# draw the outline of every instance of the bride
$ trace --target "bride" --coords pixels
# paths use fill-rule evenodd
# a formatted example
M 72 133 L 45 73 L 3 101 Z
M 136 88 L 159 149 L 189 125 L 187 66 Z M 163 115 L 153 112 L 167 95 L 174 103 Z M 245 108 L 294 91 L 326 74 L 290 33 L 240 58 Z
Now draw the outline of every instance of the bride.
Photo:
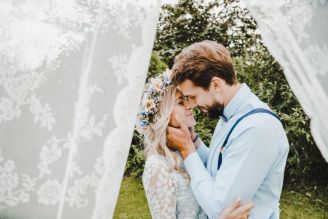
M 137 130 L 144 135 L 146 161 L 142 179 L 152 218 L 158 219 L 165 218 L 191 219 L 202 218 L 207 218 L 206 215 L 198 204 L 191 189 L 189 176 L 184 168 L 181 156 L 178 151 L 174 151 L 166 146 L 166 130 L 168 125 L 177 127 L 176 118 L 180 117 L 191 130 L 193 141 L 200 141 L 194 133 L 193 128 L 196 123 L 191 110 L 186 110 L 184 106 L 184 99 L 182 94 L 169 80 L 168 71 L 163 74 L 150 80 L 150 82 L 146 87 L 138 116 Z M 241 206 L 239 198 L 221 213 L 220 219 L 239 219 L 246 218 L 250 210 L 254 207 L 252 203 Z

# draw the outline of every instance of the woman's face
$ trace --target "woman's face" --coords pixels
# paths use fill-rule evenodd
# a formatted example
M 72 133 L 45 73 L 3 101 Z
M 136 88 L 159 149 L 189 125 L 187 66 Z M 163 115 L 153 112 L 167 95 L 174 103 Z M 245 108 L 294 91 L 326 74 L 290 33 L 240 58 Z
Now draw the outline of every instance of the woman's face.
M 191 108 L 187 107 L 185 107 L 184 102 L 183 96 L 181 92 L 182 91 L 177 90 L 175 95 L 175 99 L 174 108 L 170 118 L 170 126 L 177 127 L 179 127 L 178 123 L 176 121 L 176 116 L 178 116 L 182 122 L 183 122 L 189 127 L 190 127 L 194 126 L 196 122 L 193 115 L 192 110 Z

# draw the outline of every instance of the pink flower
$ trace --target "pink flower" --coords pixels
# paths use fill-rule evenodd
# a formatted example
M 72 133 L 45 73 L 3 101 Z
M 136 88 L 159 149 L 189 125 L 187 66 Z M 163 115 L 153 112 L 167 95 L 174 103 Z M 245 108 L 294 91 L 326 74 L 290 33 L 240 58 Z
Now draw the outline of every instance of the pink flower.
M 145 103 L 145 108 L 148 112 L 149 111 L 153 108 L 155 108 L 155 103 L 153 99 L 147 99 Z
M 156 91 L 160 91 L 161 88 L 163 83 L 161 79 L 159 78 L 153 78 L 155 79 L 151 79 L 151 83 L 154 88 Z

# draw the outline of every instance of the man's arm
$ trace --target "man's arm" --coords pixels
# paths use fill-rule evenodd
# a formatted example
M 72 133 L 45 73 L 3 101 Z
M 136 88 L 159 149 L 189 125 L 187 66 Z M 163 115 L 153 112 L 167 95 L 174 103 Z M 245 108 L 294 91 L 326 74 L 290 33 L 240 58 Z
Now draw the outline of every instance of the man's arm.
M 195 146 L 198 154 L 202 161 L 205 166 L 208 158 L 209 150 L 209 149 L 203 142 L 199 137 L 198 138 L 194 143 Z
M 245 130 L 234 138 L 230 139 L 231 144 L 225 149 L 227 153 L 224 157 L 222 165 L 215 179 L 210 175 L 205 168 L 198 154 L 194 152 L 189 154 L 184 161 L 185 166 L 191 178 L 191 185 L 197 200 L 206 213 L 211 218 L 218 218 L 223 209 L 229 205 L 236 197 L 240 196 L 244 202 L 250 201 L 261 184 L 267 175 L 279 152 L 275 133 L 270 129 L 268 125 L 263 125 L 260 127 L 253 127 Z
M 189 129 L 191 134 L 191 139 L 193 140 L 196 150 L 202 161 L 205 166 L 208 158 L 209 149 L 203 142 L 200 138 L 198 134 L 195 131 L 194 127 L 190 127 Z

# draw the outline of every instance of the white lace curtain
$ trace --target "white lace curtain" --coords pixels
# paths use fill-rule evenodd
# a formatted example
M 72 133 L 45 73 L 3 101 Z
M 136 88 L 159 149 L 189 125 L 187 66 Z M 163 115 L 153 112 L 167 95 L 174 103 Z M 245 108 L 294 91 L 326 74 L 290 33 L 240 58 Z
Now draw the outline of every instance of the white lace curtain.
M 123 0 L 51 0 L 47 1 L 33 0 L 2 0 L 0 4 L 0 180 L 0 218 L 58 218 L 111 218 L 114 211 L 132 136 L 136 115 L 149 62 L 159 13 L 159 5 L 158 1 L 138 0 L 133 1 Z
M 302 107 L 311 120 L 311 131 L 315 141 L 324 158 L 328 163 L 328 21 L 328 0 L 244 0 L 243 1 L 257 22 L 264 43 L 272 54 L 281 65 L 291 88 L 300 102 Z

